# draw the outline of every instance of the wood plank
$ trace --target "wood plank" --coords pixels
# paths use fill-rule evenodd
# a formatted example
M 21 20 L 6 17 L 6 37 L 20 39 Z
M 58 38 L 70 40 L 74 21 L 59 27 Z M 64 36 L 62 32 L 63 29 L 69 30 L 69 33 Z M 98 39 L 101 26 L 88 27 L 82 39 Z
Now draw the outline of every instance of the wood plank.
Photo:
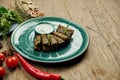
M 87 50 L 84 54 L 85 55 L 74 60 L 70 63 L 61 64 L 55 65 L 49 65 L 38 63 L 30 62 L 32 65 L 44 71 L 59 74 L 66 79 L 64 80 L 119 80 L 120 78 L 120 46 L 120 0 L 72 0 L 34 0 L 34 1 L 39 7 L 41 11 L 41 12 L 45 12 L 45 16 L 53 16 L 65 18 L 73 21 L 79 24 L 84 28 L 85 28 L 88 33 L 90 37 L 90 42 L 89 46 Z M 3 80 L 38 80 L 28 74 L 23 68 L 21 65 L 20 68 L 18 68 L 14 71 L 10 73 L 8 72 L 5 76 Z M 14 9 L 14 0 L 0 0 L 0 6 L 4 6 L 9 8 Z M 4 45 L 4 49 L 1 50 L 4 50 L 10 47 Z M 6 41 L 5 40 L 5 44 L 10 42 L 10 40 Z

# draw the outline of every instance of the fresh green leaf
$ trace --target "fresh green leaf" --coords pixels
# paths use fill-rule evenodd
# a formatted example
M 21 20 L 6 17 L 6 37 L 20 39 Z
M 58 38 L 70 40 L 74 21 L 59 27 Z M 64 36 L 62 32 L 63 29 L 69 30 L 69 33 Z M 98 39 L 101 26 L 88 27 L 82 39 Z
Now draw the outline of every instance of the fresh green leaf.
M 14 23 L 21 23 L 23 20 L 20 14 L 18 13 L 20 12 L 15 11 L 17 10 L 12 11 L 4 7 L 0 7 L 0 33 L 4 34 L 4 33 L 8 32 L 11 27 Z
M 0 7 L 0 17 L 5 13 L 9 12 L 8 11 L 6 8 L 2 7 Z
M 63 78 L 59 79 L 62 80 L 66 80 Z

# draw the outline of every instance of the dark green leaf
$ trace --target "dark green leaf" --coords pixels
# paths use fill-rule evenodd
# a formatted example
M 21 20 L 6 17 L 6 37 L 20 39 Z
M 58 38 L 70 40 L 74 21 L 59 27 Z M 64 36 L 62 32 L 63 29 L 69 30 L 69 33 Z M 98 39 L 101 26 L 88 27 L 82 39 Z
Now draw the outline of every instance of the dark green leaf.
M 4 7 L 0 7 L 0 32 L 3 33 L 10 31 L 9 30 L 13 24 L 14 23 L 18 23 L 22 22 L 22 18 L 20 14 L 16 11 L 12 11 Z

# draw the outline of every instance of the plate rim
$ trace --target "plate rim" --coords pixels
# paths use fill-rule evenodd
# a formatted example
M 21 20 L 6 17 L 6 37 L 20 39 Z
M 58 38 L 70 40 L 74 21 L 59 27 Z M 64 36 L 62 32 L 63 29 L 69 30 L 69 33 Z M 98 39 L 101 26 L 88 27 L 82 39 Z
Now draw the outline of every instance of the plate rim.
M 58 17 L 48 16 L 50 17 L 46 16 L 48 17 L 45 16 L 43 17 L 33 18 L 25 21 L 18 25 L 18 27 L 12 32 L 11 41 L 12 46 L 22 57 L 23 55 L 23 57 L 36 62 L 49 63 L 56 63 L 65 62 L 73 59 L 83 54 L 88 47 L 89 45 L 89 41 L 90 41 L 88 33 L 85 28 L 84 28 L 79 24 L 75 22 L 74 22 L 71 20 L 66 19 L 64 18 Z M 40 60 L 32 59 L 26 55 L 24 54 L 22 53 L 24 52 L 20 53 L 21 51 L 14 46 L 16 45 L 13 45 L 14 43 L 12 39 L 15 37 L 13 36 L 15 33 L 19 28 L 19 27 L 27 22 L 33 21 L 34 20 L 41 19 L 41 20 L 45 18 L 51 18 L 54 19 L 52 18 L 57 19 L 61 19 L 61 20 L 69 22 L 75 25 L 79 26 L 79 28 L 83 30 L 86 35 L 87 40 L 86 44 L 84 48 L 81 52 L 78 53 L 80 54 L 75 55 L 72 57 L 66 58 L 61 60 L 53 61 L 46 61 Z

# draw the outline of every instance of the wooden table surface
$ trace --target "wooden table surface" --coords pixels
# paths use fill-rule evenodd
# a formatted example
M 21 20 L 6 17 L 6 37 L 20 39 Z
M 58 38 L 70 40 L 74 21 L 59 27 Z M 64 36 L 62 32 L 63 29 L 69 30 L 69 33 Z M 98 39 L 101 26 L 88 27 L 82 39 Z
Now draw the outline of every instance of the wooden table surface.
M 90 39 L 89 47 L 88 48 L 84 53 L 83 55 L 75 59 L 65 63 L 57 64 L 45 64 L 34 62 L 27 60 L 31 64 L 36 67 L 44 71 L 52 73 L 60 74 L 66 80 L 120 80 L 120 0 L 34 0 L 35 4 L 39 6 L 41 11 L 45 13 L 45 16 L 53 16 L 65 18 L 73 21 L 79 24 L 84 28 L 86 29 L 89 35 Z M 7 72 L 4 77 L 3 80 L 37 80 L 26 72 L 22 66 L 18 67 L 18 68 L 11 72 Z M 0 0 L 0 6 L 4 6 L 11 9 L 14 9 L 14 0 Z M 4 47 L 0 50 L 2 51 L 8 49 L 11 45 L 8 46 L 7 44 L 10 44 L 10 39 L 9 39 L 5 41 L 2 40 L 0 41 L 4 43 Z

